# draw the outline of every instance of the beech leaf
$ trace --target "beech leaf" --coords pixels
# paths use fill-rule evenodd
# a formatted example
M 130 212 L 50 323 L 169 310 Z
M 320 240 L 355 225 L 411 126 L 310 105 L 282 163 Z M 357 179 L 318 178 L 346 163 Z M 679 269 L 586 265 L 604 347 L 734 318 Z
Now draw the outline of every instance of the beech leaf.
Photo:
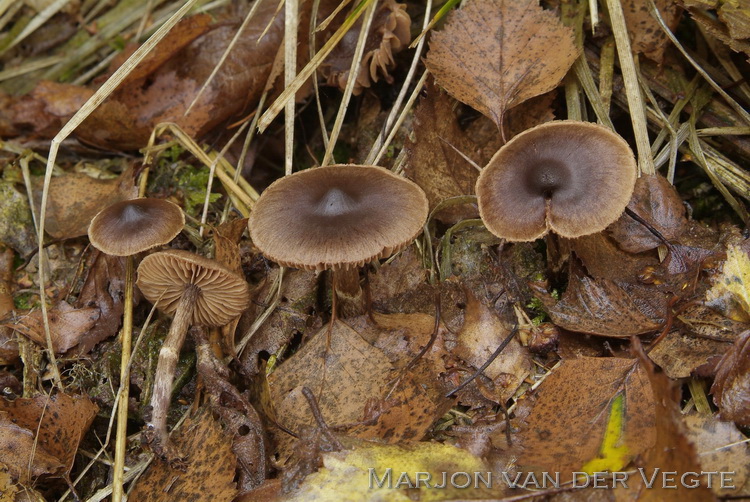
M 457 99 L 486 115 L 500 127 L 507 110 L 529 99 L 554 89 L 569 70 L 579 53 L 574 42 L 573 31 L 564 25 L 552 12 L 543 10 L 536 0 L 475 0 L 453 13 L 444 30 L 433 34 L 425 64 L 441 86 Z

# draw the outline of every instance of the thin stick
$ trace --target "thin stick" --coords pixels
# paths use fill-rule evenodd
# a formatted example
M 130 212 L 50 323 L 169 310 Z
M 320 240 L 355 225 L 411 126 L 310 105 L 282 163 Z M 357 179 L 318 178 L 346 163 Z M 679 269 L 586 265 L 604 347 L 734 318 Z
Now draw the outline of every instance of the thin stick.
M 446 395 L 446 399 L 451 397 L 464 388 L 472 381 L 480 375 L 499 355 L 502 351 L 510 342 L 514 337 L 518 330 L 518 324 L 515 324 L 509 335 L 508 335 L 489 358 L 475 373 Z

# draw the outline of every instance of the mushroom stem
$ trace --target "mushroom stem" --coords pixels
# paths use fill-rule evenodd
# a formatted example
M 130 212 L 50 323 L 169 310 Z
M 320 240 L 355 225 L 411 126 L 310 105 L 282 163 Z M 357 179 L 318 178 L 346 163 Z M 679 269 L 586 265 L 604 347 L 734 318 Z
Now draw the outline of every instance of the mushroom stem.
M 364 312 L 364 298 L 362 289 L 360 283 L 359 273 L 357 268 L 352 267 L 348 269 L 341 269 L 337 270 L 332 273 L 333 290 L 338 300 L 339 310 L 342 317 L 349 317 L 359 315 Z
M 192 284 L 187 284 L 178 305 L 169 331 L 160 350 L 151 400 L 152 415 L 147 427 L 148 433 L 148 441 L 156 454 L 162 457 L 168 448 L 169 438 L 167 427 L 167 415 L 171 399 L 172 385 L 180 350 L 182 346 L 191 323 L 196 302 L 200 294 L 200 288 Z

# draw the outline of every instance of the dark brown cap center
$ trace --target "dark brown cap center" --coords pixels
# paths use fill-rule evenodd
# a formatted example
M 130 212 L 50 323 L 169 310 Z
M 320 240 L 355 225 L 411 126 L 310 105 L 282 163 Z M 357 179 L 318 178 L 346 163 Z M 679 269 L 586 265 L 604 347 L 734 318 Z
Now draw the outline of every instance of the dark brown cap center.
M 569 184 L 571 174 L 568 168 L 564 163 L 554 159 L 540 159 L 526 170 L 525 181 L 528 191 L 532 194 L 542 196 L 546 199 L 550 199 L 554 193 Z
M 326 191 L 316 203 L 314 211 L 318 215 L 326 217 L 339 217 L 355 212 L 360 206 L 355 197 L 341 189 L 336 187 L 332 187 Z

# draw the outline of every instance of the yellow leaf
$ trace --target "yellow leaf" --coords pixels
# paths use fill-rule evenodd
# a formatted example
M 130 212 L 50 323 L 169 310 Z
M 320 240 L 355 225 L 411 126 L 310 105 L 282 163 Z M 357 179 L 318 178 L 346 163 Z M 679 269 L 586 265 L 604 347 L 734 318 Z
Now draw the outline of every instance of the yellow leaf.
M 620 471 L 630 462 L 631 458 L 630 452 L 624 441 L 624 430 L 625 408 L 624 393 L 619 393 L 612 402 L 603 440 L 598 457 L 589 461 L 582 467 L 582 471 L 590 474 L 607 471 L 614 472 Z
M 737 246 L 730 246 L 727 251 L 727 257 L 721 275 L 714 285 L 707 293 L 707 304 L 712 307 L 717 308 L 730 318 L 739 321 L 750 321 L 750 257 Z
M 429 501 L 481 498 L 488 498 L 491 494 L 490 489 L 475 477 L 479 475 L 491 481 L 489 470 L 482 460 L 459 448 L 445 444 L 422 442 L 404 445 L 384 445 L 365 442 L 353 450 L 326 454 L 323 458 L 324 467 L 307 477 L 298 490 L 290 495 L 287 501 L 303 501 L 336 500 L 342 502 L 352 501 L 385 500 L 392 502 L 407 502 L 412 500 Z M 446 484 L 445 488 L 438 487 L 442 482 Z M 467 488 L 460 487 L 468 482 Z

